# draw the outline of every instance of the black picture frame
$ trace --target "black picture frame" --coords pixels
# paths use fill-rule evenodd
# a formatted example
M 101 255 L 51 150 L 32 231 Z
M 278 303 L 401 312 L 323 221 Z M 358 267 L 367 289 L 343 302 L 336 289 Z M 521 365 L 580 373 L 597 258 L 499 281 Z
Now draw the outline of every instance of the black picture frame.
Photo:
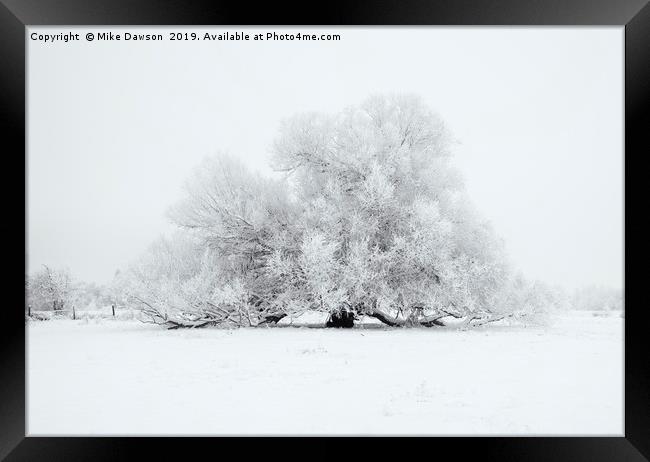
M 426 438 L 410 441 L 346 441 L 370 457 L 375 450 L 384 455 L 404 456 L 415 448 L 423 450 L 423 457 L 441 457 L 450 450 L 458 457 L 472 456 L 498 460 L 607 461 L 618 460 L 641 461 L 650 459 L 650 364 L 647 310 L 640 299 L 645 270 L 632 271 L 632 261 L 643 261 L 642 241 L 631 237 L 644 218 L 643 205 L 636 215 L 626 202 L 643 201 L 643 182 L 640 163 L 648 150 L 650 78 L 650 7 L 647 0 L 394 0 L 379 2 L 362 1 L 283 5 L 272 3 L 256 5 L 247 2 L 152 0 L 0 0 L 0 111 L 6 133 L 3 138 L 5 171 L 2 187 L 11 218 L 5 218 L 6 250 L 12 250 L 10 258 L 5 254 L 5 266 L 11 282 L 5 289 L 3 312 L 4 323 L 0 338 L 0 460 L 118 460 L 134 458 L 139 452 L 152 459 L 159 455 L 167 459 L 202 449 L 215 456 L 224 453 L 226 445 L 249 456 L 252 449 L 283 457 L 301 453 L 292 443 L 283 442 L 281 451 L 275 441 L 214 440 L 210 438 L 76 438 L 25 437 L 25 323 L 19 309 L 18 272 L 15 267 L 22 261 L 26 265 L 26 234 L 21 238 L 20 216 L 25 217 L 27 196 L 22 203 L 17 196 L 26 191 L 25 83 L 26 25 L 236 25 L 240 24 L 317 25 L 595 25 L 625 26 L 625 269 L 625 437 L 510 437 Z M 315 453 L 333 457 L 347 452 L 339 442 L 301 438 L 305 457 Z M 25 254 L 21 255 L 15 241 L 25 243 Z

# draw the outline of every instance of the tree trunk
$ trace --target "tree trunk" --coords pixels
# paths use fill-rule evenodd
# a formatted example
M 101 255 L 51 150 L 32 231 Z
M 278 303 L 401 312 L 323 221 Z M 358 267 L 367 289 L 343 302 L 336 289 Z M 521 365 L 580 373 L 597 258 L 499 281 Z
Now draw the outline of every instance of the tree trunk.
M 375 318 L 379 320 L 383 323 L 387 325 L 392 327 L 399 326 L 403 326 L 404 322 L 392 317 L 385 313 L 377 309 L 373 309 L 368 315 Z
M 282 319 L 288 315 L 284 313 L 280 313 L 280 314 L 269 315 L 264 318 L 263 320 L 258 323 L 258 327 L 259 325 L 270 324 L 276 324 Z
M 442 319 L 449 317 L 464 320 L 460 323 L 455 325 L 455 327 L 462 328 L 476 327 L 508 318 L 514 315 L 512 314 L 484 316 L 486 315 L 475 315 L 471 314 L 466 316 L 444 310 L 439 314 L 402 319 L 396 318 L 389 315 L 376 308 L 375 308 L 367 315 L 375 318 L 392 327 L 416 327 L 420 326 L 425 327 L 441 326 L 444 327 L 450 325 Z
M 354 325 L 355 314 L 351 311 L 343 310 L 339 312 L 332 313 L 326 323 L 326 327 L 345 328 L 352 328 Z
M 392 327 L 405 327 L 409 326 L 412 327 L 421 326 L 425 327 L 440 326 L 445 326 L 445 323 L 441 320 L 449 315 L 445 313 L 431 316 L 424 316 L 416 318 L 402 319 L 396 318 L 389 315 L 376 308 L 374 308 L 368 315 L 375 318 Z
M 189 321 L 185 322 L 181 322 L 169 320 L 164 323 L 168 330 L 172 330 L 182 328 L 188 328 L 192 329 L 205 327 L 210 325 L 215 321 L 203 321 L 191 322 Z

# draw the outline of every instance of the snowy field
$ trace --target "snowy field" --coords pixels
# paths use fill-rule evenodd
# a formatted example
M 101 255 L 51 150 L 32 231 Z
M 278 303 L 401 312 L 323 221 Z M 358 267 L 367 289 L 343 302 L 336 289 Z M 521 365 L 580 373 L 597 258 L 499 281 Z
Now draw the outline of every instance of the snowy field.
M 623 320 L 620 315 L 594 316 L 590 313 L 574 313 L 558 319 L 550 329 L 490 326 L 467 331 L 452 329 L 385 329 L 370 325 L 349 330 L 297 327 L 226 330 L 209 329 L 168 331 L 135 321 L 106 319 L 60 320 L 27 323 L 28 435 L 154 435 L 275 434 L 561 435 L 623 435 Z

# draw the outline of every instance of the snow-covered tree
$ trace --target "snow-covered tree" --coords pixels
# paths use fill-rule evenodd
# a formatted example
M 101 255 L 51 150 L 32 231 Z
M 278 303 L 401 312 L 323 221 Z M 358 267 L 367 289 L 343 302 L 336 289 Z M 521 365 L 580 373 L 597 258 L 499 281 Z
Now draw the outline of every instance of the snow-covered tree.
M 374 316 L 389 324 L 432 323 L 450 316 L 489 319 L 493 307 L 489 304 L 504 279 L 506 270 L 501 243 L 470 206 L 459 175 L 452 165 L 449 146 L 451 138 L 440 119 L 426 107 L 420 99 L 410 96 L 373 97 L 359 106 L 348 108 L 340 114 L 329 116 L 314 114 L 300 115 L 286 121 L 274 146 L 273 167 L 288 174 L 297 202 L 303 206 L 304 228 L 318 234 L 322 252 L 330 256 L 320 266 L 331 267 L 333 278 L 324 283 L 321 274 L 312 282 L 310 273 L 305 273 L 307 283 L 322 290 L 310 292 L 322 300 L 324 288 L 339 304 L 326 310 L 335 316 L 342 311 Z
M 55 269 L 43 264 L 43 268 L 31 276 L 28 281 L 28 303 L 32 305 L 33 309 L 59 311 L 68 308 L 75 296 L 75 291 L 73 286 L 74 282 L 68 269 Z
M 196 327 L 212 324 L 239 325 L 257 325 L 273 318 L 274 313 L 269 306 L 260 306 L 250 285 L 245 284 L 245 272 L 239 268 L 234 271 L 232 261 L 219 257 L 219 253 L 195 235 L 187 232 L 179 232 L 168 238 L 162 237 L 152 245 L 145 254 L 124 273 L 115 284 L 126 299 L 140 307 L 144 320 L 173 327 Z
M 285 121 L 273 146 L 272 168 L 284 174 L 284 180 L 273 180 L 251 173 L 240 161 L 224 155 L 205 160 L 188 180 L 184 198 L 170 210 L 170 218 L 183 230 L 171 240 L 159 240 L 131 270 L 131 292 L 151 321 L 175 326 L 217 324 L 258 325 L 309 309 L 330 314 L 330 325 L 352 325 L 352 320 L 366 314 L 390 325 L 441 325 L 453 318 L 462 319 L 467 325 L 493 321 L 513 314 L 512 304 L 505 303 L 504 290 L 511 281 L 502 242 L 470 203 L 459 174 L 452 164 L 450 144 L 452 139 L 443 122 L 416 96 L 376 96 L 334 115 L 300 114 Z

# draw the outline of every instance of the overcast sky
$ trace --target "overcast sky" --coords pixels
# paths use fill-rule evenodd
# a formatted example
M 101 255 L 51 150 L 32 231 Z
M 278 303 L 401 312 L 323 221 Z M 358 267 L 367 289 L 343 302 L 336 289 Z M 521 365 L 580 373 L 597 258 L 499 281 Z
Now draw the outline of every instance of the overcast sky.
M 376 92 L 417 92 L 441 115 L 460 143 L 455 148 L 457 164 L 463 169 L 469 194 L 505 241 L 514 264 L 528 276 L 571 288 L 589 283 L 622 287 L 623 221 L 623 28 L 342 28 L 334 31 L 343 37 L 338 42 L 167 42 L 87 42 L 83 36 L 100 28 L 31 28 L 38 33 L 80 32 L 81 41 L 55 44 L 28 40 L 28 268 L 31 273 L 43 263 L 69 268 L 77 278 L 104 283 L 141 253 L 155 237 L 172 229 L 166 218 L 165 210 L 180 197 L 182 183 L 202 158 L 224 150 L 239 157 L 252 167 L 266 173 L 269 149 L 281 119 L 301 111 L 335 112 Z M 324 32 L 328 28 L 247 28 L 246 32 Z M 169 32 L 163 29 L 145 28 L 140 33 Z M 201 27 L 186 30 L 199 33 L 217 29 Z M 111 28 L 115 32 L 135 32 L 134 28 Z M 245 29 L 232 27 L 220 31 L 240 31 Z

